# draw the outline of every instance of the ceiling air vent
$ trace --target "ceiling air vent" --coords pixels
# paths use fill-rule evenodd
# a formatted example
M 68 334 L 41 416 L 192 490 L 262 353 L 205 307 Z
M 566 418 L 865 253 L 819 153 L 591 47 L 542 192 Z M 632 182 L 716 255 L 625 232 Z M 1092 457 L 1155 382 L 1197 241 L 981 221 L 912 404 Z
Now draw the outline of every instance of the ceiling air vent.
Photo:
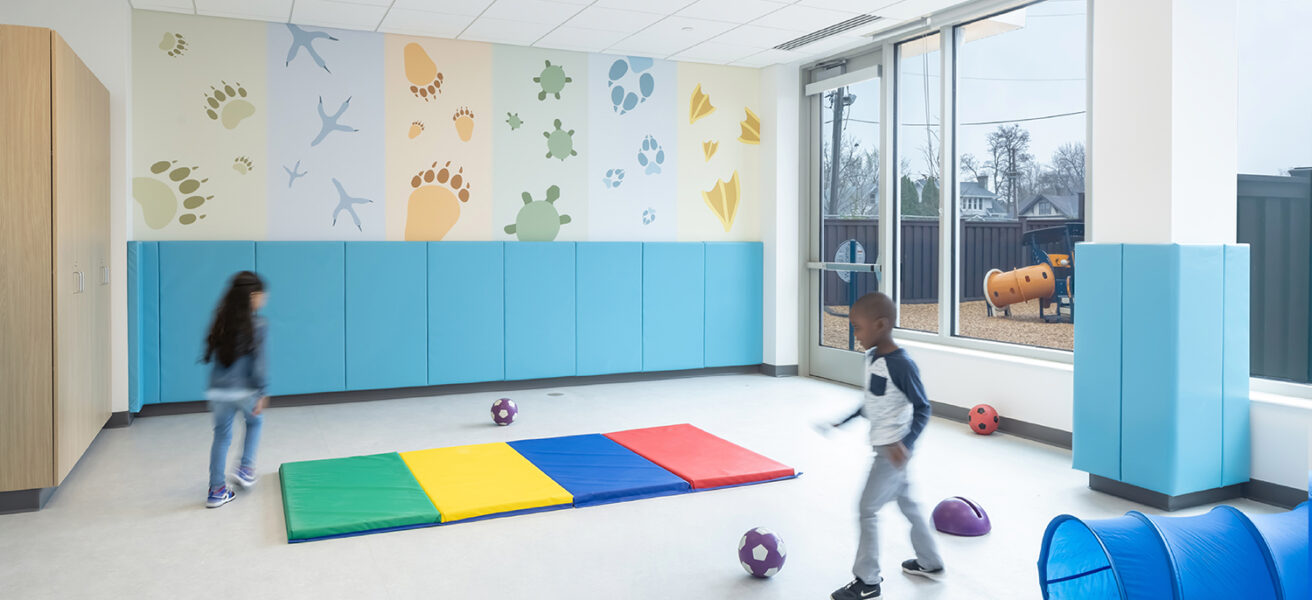
M 881 17 L 873 15 L 861 15 L 825 28 L 791 40 L 774 47 L 777 50 L 794 50 L 822 39 L 880 20 Z

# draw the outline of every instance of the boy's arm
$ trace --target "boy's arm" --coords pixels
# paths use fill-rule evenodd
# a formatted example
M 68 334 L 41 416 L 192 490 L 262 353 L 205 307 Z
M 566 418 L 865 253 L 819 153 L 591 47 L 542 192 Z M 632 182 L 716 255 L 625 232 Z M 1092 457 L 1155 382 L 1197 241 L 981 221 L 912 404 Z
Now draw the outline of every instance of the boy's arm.
M 855 412 L 854 412 L 840 421 L 831 425 L 834 427 L 839 427 L 859 417 L 863 414 L 862 408 L 858 407 Z
M 909 433 L 902 439 L 902 444 L 909 449 L 913 447 L 916 440 L 927 424 L 932 411 L 919 376 L 918 370 L 914 363 L 907 359 L 889 361 L 889 372 L 891 380 L 903 393 L 911 403 L 913 407 L 913 418 Z

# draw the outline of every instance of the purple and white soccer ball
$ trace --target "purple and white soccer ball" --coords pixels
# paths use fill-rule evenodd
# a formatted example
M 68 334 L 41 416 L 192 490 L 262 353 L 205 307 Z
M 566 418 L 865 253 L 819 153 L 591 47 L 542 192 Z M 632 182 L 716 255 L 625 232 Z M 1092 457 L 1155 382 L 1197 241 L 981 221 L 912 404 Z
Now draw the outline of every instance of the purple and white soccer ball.
M 739 562 L 747 572 L 754 577 L 761 578 L 773 577 L 783 566 L 786 558 L 786 551 L 784 543 L 778 535 L 767 529 L 758 527 L 748 531 L 742 536 L 738 549 Z
M 511 424 L 514 420 L 517 414 L 517 407 L 514 401 L 508 398 L 501 398 L 492 404 L 491 410 L 493 421 L 500 426 L 505 426 Z

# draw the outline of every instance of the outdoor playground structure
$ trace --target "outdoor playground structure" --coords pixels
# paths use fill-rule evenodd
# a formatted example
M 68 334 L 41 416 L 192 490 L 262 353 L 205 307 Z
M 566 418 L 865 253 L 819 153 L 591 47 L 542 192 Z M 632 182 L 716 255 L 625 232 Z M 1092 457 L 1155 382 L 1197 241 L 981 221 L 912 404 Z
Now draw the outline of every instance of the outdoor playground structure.
M 1084 227 L 1083 223 L 1069 223 L 1063 226 L 1039 229 L 1025 233 L 1022 237 L 1022 245 L 1029 251 L 1034 264 L 1004 272 L 996 268 L 992 269 L 984 276 L 983 285 L 988 314 L 992 316 L 999 310 L 1011 317 L 1010 305 L 1022 302 L 1039 299 L 1039 315 L 1046 322 L 1074 321 L 1074 245 L 1084 239 Z M 1055 308 L 1051 314 L 1045 312 L 1050 306 Z

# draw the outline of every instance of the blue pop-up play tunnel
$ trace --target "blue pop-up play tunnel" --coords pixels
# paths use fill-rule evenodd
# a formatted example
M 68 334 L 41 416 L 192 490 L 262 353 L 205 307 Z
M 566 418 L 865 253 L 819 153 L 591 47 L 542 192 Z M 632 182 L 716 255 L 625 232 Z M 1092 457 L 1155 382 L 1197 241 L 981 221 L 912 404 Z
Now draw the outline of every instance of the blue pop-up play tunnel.
M 1290 512 L 1249 516 L 1229 506 L 1220 506 L 1204 514 L 1190 517 L 1156 517 L 1133 511 L 1119 518 L 1085 521 L 1065 514 L 1054 519 L 1045 532 L 1038 567 L 1044 600 L 1185 600 L 1197 598 L 1243 598 L 1247 600 L 1295 600 L 1305 598 L 1309 589 L 1308 508 L 1306 501 Z

